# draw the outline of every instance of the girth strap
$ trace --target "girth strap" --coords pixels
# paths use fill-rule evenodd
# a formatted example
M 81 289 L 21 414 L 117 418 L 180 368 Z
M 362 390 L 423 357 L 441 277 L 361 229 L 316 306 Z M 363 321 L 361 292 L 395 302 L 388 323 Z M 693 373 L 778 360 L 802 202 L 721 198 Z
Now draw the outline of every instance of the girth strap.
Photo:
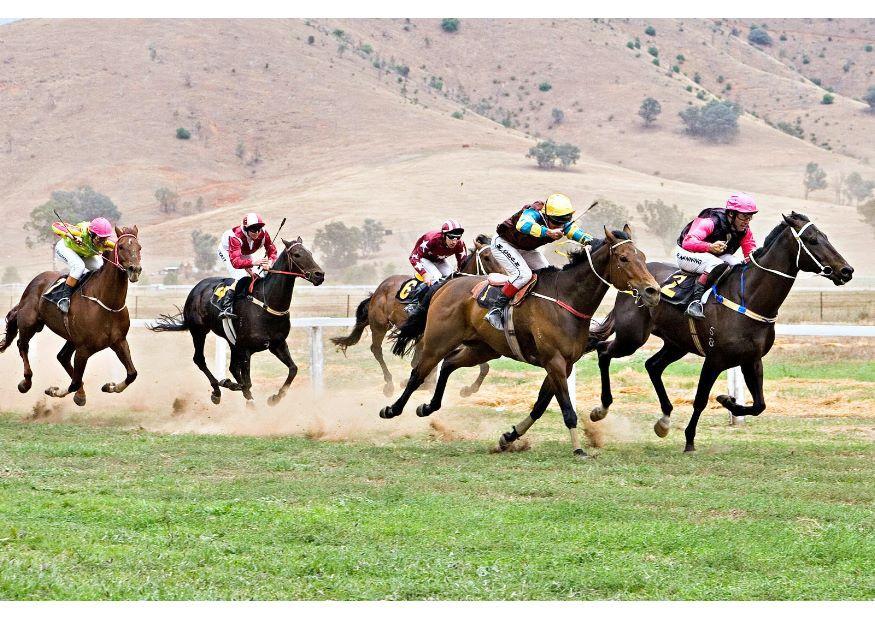
M 525 361 L 525 359 L 522 352 L 517 338 L 513 321 L 513 306 L 509 304 L 504 308 L 504 331 L 507 342 L 513 356 L 513 357 L 519 361 Z
M 249 296 L 248 299 L 253 303 L 258 306 L 262 308 L 267 312 L 275 316 L 284 316 L 289 315 L 290 309 L 283 311 L 277 311 L 271 308 L 265 303 L 255 297 Z

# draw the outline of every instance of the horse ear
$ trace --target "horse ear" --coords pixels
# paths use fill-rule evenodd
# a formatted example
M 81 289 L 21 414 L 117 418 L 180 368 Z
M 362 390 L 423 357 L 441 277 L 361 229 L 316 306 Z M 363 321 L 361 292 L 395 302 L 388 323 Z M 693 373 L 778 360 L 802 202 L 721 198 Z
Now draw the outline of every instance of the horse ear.
M 785 223 L 788 225 L 792 226 L 792 222 L 790 218 L 782 213 L 782 217 Z M 791 212 L 791 216 L 793 213 L 794 212 Z
M 605 234 L 605 238 L 610 242 L 612 243 L 616 242 L 616 240 L 615 236 L 611 233 L 607 227 L 608 226 L 603 226 Z
M 623 228 L 623 232 L 631 239 L 633 238 L 631 227 L 626 223 Z
M 120 237 L 124 234 L 122 230 L 119 226 L 116 226 L 114 227 L 117 238 L 118 237 Z
M 134 225 L 132 229 L 132 231 L 134 235 L 138 235 L 138 226 L 136 225 Z
M 302 237 L 299 235 L 296 240 L 296 243 L 301 244 L 302 244 Z
M 285 245 L 286 248 L 290 247 L 291 243 L 291 242 L 284 240 L 286 239 L 281 238 L 281 242 Z

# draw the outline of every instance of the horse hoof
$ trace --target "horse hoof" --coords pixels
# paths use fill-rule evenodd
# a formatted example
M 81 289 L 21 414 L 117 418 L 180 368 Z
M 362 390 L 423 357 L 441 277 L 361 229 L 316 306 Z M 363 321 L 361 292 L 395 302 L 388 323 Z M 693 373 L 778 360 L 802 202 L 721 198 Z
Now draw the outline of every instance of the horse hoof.
M 506 451 L 514 440 L 511 436 L 511 433 L 507 432 L 499 436 L 498 443 L 498 447 L 500 451 Z
M 389 397 L 393 396 L 394 389 L 393 385 L 391 383 L 387 383 L 384 385 L 383 392 L 384 396 Z
M 429 408 L 428 404 L 425 403 L 418 406 L 416 410 L 416 415 L 419 417 L 425 417 L 429 416 L 432 412 Z
M 272 407 L 277 405 L 281 399 L 281 397 L 277 395 L 271 395 L 267 400 L 267 404 Z
M 687 443 L 685 446 L 684 452 L 686 453 L 690 452 L 694 452 L 696 449 L 693 443 Z
M 115 391 L 116 385 L 115 383 L 107 383 L 102 386 L 101 391 L 107 393 L 111 393 Z
M 255 408 L 255 402 L 253 399 L 249 398 L 245 401 L 246 408 L 251 410 Z
M 603 419 L 607 416 L 608 412 L 608 408 L 602 406 L 598 406 L 593 408 L 590 414 L 591 421 L 595 422 L 599 421 Z
M 731 410 L 737 405 L 736 401 L 734 397 L 727 395 L 723 394 L 716 397 L 717 402 L 727 409 Z
M 19 392 L 24 393 L 28 392 L 31 388 L 32 383 L 26 380 L 23 380 L 17 385 Z
M 385 419 L 389 419 L 395 417 L 395 415 L 391 406 L 386 406 L 380 410 L 379 417 Z
M 585 459 L 589 458 L 589 456 L 583 449 L 579 448 L 573 451 L 573 455 L 578 459 Z
M 460 391 L 460 396 L 464 398 L 470 397 L 473 393 L 473 392 L 470 387 L 463 387 Z
M 221 394 L 220 390 L 215 392 L 211 393 L 211 399 L 212 403 L 216 405 L 220 404 L 221 398 Z
M 51 387 L 45 389 L 44 392 L 47 396 L 54 397 L 60 397 L 59 394 L 59 388 L 55 386 L 51 386 Z
M 670 427 L 670 419 L 666 416 L 662 416 L 654 425 L 654 431 L 657 436 L 661 438 L 665 438 L 668 435 Z
M 86 403 L 86 396 L 84 395 L 74 394 L 73 400 L 76 405 L 81 407 L 85 405 Z

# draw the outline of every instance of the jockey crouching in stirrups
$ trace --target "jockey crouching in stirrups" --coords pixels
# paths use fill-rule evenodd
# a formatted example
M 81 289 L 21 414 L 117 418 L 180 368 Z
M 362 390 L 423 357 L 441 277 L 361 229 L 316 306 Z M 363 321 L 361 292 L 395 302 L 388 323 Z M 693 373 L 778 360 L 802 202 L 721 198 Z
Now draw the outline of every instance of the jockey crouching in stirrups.
M 692 301 L 685 312 L 687 316 L 697 319 L 704 318 L 704 311 L 701 299 L 705 291 L 718 280 L 728 267 L 742 262 L 733 254 L 741 247 L 745 261 L 757 247 L 750 226 L 750 222 L 757 209 L 754 199 L 747 194 L 732 194 L 727 201 L 725 208 L 713 208 L 703 210 L 696 219 L 686 225 L 679 237 L 676 258 L 679 268 L 685 271 L 701 274 L 696 281 Z
M 573 205 L 565 194 L 551 194 L 545 203 L 538 201 L 525 207 L 497 226 L 498 235 L 493 238 L 491 245 L 495 259 L 501 264 L 508 276 L 508 281 L 485 317 L 495 329 L 503 329 L 502 312 L 517 291 L 526 285 L 532 278 L 532 271 L 548 267 L 548 262 L 538 248 L 562 237 L 584 243 L 594 238 L 579 228 L 573 220 Z
M 74 288 L 85 273 L 99 269 L 103 264 L 102 253 L 115 247 L 115 243 L 112 239 L 112 226 L 106 218 L 98 217 L 89 222 L 85 221 L 69 227 L 62 222 L 55 222 L 52 226 L 52 231 L 62 238 L 55 244 L 55 255 L 69 266 L 69 272 L 66 281 L 42 296 L 47 300 L 57 304 L 62 313 L 67 314 L 70 306 L 70 299 Z
M 254 213 L 249 213 L 243 219 L 242 225 L 225 231 L 222 235 L 218 249 L 218 254 L 228 271 L 229 276 L 235 280 L 235 284 L 224 294 L 220 301 L 220 318 L 234 318 L 233 306 L 236 295 L 236 282 L 247 275 L 253 279 L 257 277 L 253 270 L 256 266 L 265 269 L 269 269 L 277 258 L 277 250 L 265 228 L 265 223 L 259 215 Z M 263 246 L 265 253 L 265 258 L 255 260 L 253 256 Z
M 442 224 L 441 229 L 427 232 L 417 240 L 409 257 L 410 262 L 416 273 L 416 277 L 420 283 L 413 292 L 414 301 L 404 307 L 408 314 L 414 314 L 420 306 L 420 302 L 426 290 L 437 281 L 461 269 L 467 256 L 467 249 L 464 242 L 461 238 L 465 230 L 454 220 L 447 220 Z M 451 265 L 448 258 L 454 254 L 456 259 L 456 269 Z

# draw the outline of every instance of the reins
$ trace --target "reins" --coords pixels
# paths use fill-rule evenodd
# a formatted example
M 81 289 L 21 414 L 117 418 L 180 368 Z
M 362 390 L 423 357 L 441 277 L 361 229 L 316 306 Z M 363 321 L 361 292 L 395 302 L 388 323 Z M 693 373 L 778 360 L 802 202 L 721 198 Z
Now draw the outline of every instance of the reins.
M 803 248 L 819 270 L 815 275 L 826 277 L 832 274 L 832 268 L 823 265 L 818 261 L 805 244 L 802 238 L 803 232 L 814 223 L 809 221 L 801 228 L 797 231 L 792 225 L 788 225 L 794 238 L 797 242 L 797 252 L 795 266 L 797 275 L 790 275 L 774 269 L 764 267 L 757 262 L 752 252 L 750 255 L 750 261 L 757 267 L 763 270 L 788 279 L 795 280 L 800 269 L 799 264 Z
M 105 262 L 110 264 L 123 271 L 127 269 L 121 265 L 118 256 L 119 246 L 122 239 L 128 237 L 136 239 L 138 237 L 131 233 L 125 233 L 118 237 L 114 245 L 113 252 L 113 258 L 109 259 L 103 256 L 103 254 L 98 254 Z M 101 307 L 106 310 L 113 313 L 118 313 L 126 308 L 126 302 L 118 309 L 111 308 L 98 298 L 86 295 L 80 291 L 80 296 L 85 299 L 95 302 Z
M 284 311 L 279 311 L 270 307 L 267 302 L 267 292 L 264 293 L 265 301 L 261 301 L 254 297 L 254 288 L 256 281 L 262 277 L 255 275 L 251 280 L 248 291 L 249 295 L 249 300 L 256 305 L 261 307 L 267 312 L 275 316 L 285 316 L 289 314 L 290 310 L 290 306 Z M 270 269 L 265 269 L 262 273 L 271 274 L 286 275 L 294 277 L 302 277 L 309 280 L 311 273 Z M 287 247 L 284 252 L 288 255 L 290 249 L 296 245 L 303 245 L 301 242 L 295 241 Z M 297 266 L 291 256 L 288 256 L 289 264 L 294 267 Z
M 643 306 L 643 301 L 638 290 L 633 288 L 624 290 L 620 289 L 604 278 L 597 272 L 592 260 L 591 247 L 587 244 L 583 246 L 591 269 L 598 279 L 610 287 L 614 286 L 619 292 L 632 295 L 635 300 L 635 304 L 639 307 Z M 626 243 L 633 243 L 632 239 L 626 239 L 618 242 L 613 245 L 609 246 L 610 253 L 613 254 L 615 248 Z M 609 269 L 613 269 L 612 264 L 609 259 Z M 634 251 L 638 252 L 637 246 Z

